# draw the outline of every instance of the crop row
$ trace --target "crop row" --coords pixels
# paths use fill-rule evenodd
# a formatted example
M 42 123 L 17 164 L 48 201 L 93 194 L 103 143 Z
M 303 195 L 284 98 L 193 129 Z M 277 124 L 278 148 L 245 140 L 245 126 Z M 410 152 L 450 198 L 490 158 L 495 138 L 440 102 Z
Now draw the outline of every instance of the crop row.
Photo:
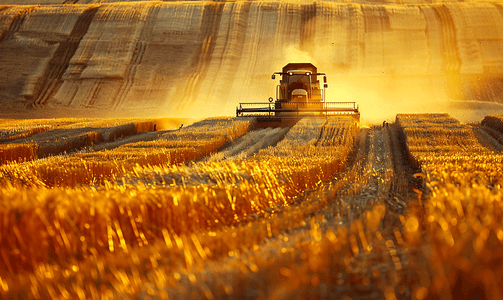
M 477 135 L 477 128 L 457 123 L 447 115 L 397 115 L 397 121 L 404 131 L 412 160 L 422 168 L 430 196 L 424 207 L 424 213 L 410 214 L 409 218 L 425 221 L 418 223 L 418 232 L 425 232 L 425 236 L 417 235 L 412 245 L 424 244 L 423 251 L 427 253 L 429 270 L 432 275 L 431 282 L 425 285 L 431 296 L 443 299 L 466 297 L 498 298 L 502 294 L 503 274 L 503 265 L 500 258 L 503 251 L 503 156 L 496 150 L 482 146 L 485 138 Z M 474 286 L 478 289 L 466 289 L 467 286 Z M 460 291 L 454 287 L 462 284 Z
M 148 179 L 144 184 L 155 184 L 168 185 L 174 182 L 180 185 L 180 177 L 184 177 L 187 185 L 193 179 L 196 184 L 225 185 L 247 180 L 251 182 L 264 176 L 273 178 L 280 186 L 284 185 L 288 195 L 292 194 L 296 195 L 307 188 L 313 188 L 325 181 L 332 175 L 342 170 L 346 165 L 347 156 L 352 149 L 359 129 L 353 122 L 352 118 L 329 118 L 328 120 L 304 119 L 295 125 L 276 146 L 263 149 L 253 156 L 243 159 L 236 158 L 228 161 L 213 162 L 212 160 L 199 162 L 188 168 L 184 166 L 146 167 L 136 168 L 133 173 L 134 177 Z
M 156 120 L 142 119 L 113 119 L 105 121 L 98 119 L 63 119 L 49 123 L 45 120 L 37 120 L 23 121 L 27 124 L 20 124 L 21 130 L 15 130 L 14 125 L 6 120 L 0 123 L 0 165 L 10 162 L 24 162 L 61 154 L 74 152 L 86 148 L 99 144 L 108 143 L 141 133 L 168 128 L 175 129 L 182 120 L 172 119 L 160 119 Z M 113 126 L 109 127 L 111 123 Z
M 406 142 L 410 155 L 411 161 L 418 167 L 426 163 L 447 162 L 462 162 L 469 158 L 476 161 L 483 161 L 492 162 L 501 160 L 501 156 L 481 144 L 481 139 L 485 139 L 478 132 L 478 128 L 462 124 L 453 119 L 446 114 L 441 114 L 435 115 L 430 114 L 426 115 L 397 115 L 397 122 L 401 127 L 405 134 Z M 416 116 L 415 120 L 412 116 Z
M 1 214 L 2 250 L 4 259 L 0 259 L 5 270 L 31 269 L 40 263 L 56 262 L 66 257 L 80 257 L 92 249 L 100 254 L 118 250 L 127 251 L 133 247 L 145 246 L 165 238 L 166 234 L 180 236 L 186 236 L 196 232 L 214 230 L 252 219 L 258 214 L 269 213 L 282 206 L 288 206 L 290 201 L 304 189 L 315 187 L 332 174 L 325 172 L 338 172 L 345 164 L 345 156 L 353 146 L 353 138 L 349 137 L 344 145 L 335 147 L 342 151 L 337 151 L 329 146 L 315 146 L 319 133 L 309 134 L 309 128 L 343 126 L 346 132 L 356 133 L 357 129 L 352 122 L 333 124 L 329 122 L 318 124 L 298 124 L 281 143 L 247 160 L 218 164 L 202 162 L 197 163 L 191 168 L 225 177 L 240 179 L 232 183 L 222 180 L 217 184 L 192 186 L 161 184 L 150 186 L 139 183 L 133 185 L 109 184 L 103 189 L 86 188 L 72 189 L 3 189 Z M 166 167 L 137 168 L 131 173 L 151 172 L 157 170 L 160 177 L 174 169 Z M 285 156 L 273 158 L 270 153 L 278 153 L 274 148 L 281 148 Z M 308 173 L 302 164 L 309 164 Z M 25 240 L 26 236 L 39 237 Z M 296 151 L 299 149 L 312 149 L 309 151 Z M 15 260 L 4 258 L 16 256 Z M 24 199 L 19 202 L 12 199 Z
M 19 164 L 8 164 L 0 167 L 0 182 L 4 185 L 45 187 L 62 186 L 67 186 L 71 187 L 80 184 L 101 184 L 106 181 L 113 181 L 123 176 L 137 166 L 172 164 L 196 159 L 206 156 L 220 148 L 227 142 L 243 134 L 248 130 L 249 122 L 245 121 L 234 121 L 225 119 L 219 120 L 206 120 L 176 131 L 165 133 L 157 140 L 147 142 L 143 141 L 123 145 L 111 150 L 83 152 L 67 156 L 57 156 Z
M 100 247 L 89 244 L 87 250 L 74 257 L 71 251 L 65 252 L 64 239 L 60 239 L 58 256 L 40 261 L 32 272 L 19 272 L 14 276 L 5 276 L 0 292 L 4 296 L 17 295 L 45 298 L 77 297 L 112 298 L 140 298 L 150 296 L 162 298 L 245 298 L 258 287 L 268 286 L 267 293 L 273 297 L 296 295 L 304 299 L 317 299 L 325 297 L 340 298 L 349 293 L 378 291 L 387 297 L 403 296 L 405 291 L 394 290 L 393 281 L 405 282 L 415 280 L 402 270 L 400 246 L 415 232 L 413 220 L 409 222 L 410 231 L 402 235 L 396 230 L 397 241 L 377 229 L 387 211 L 382 203 L 362 212 L 361 216 L 348 225 L 328 229 L 324 215 L 311 212 L 327 209 L 334 196 L 323 194 L 336 192 L 330 186 L 299 204 L 282 210 L 281 214 L 270 214 L 266 209 L 263 218 L 235 227 L 220 226 L 208 231 L 180 232 L 148 226 L 149 222 L 142 218 L 142 210 L 152 212 L 149 201 L 133 204 L 134 199 L 143 199 L 146 191 L 163 196 L 167 195 L 161 186 L 147 187 L 140 184 L 135 187 L 108 186 L 110 193 L 117 195 L 120 205 L 111 212 L 124 210 L 124 215 L 116 217 L 120 222 L 109 221 L 111 230 L 106 229 L 107 238 Z M 249 174 L 243 174 L 238 162 L 225 165 L 219 171 L 222 184 L 236 179 L 236 183 L 255 177 L 262 168 L 257 168 Z M 300 130 L 299 135 L 305 138 L 296 138 L 292 131 L 281 147 L 319 145 L 319 135 Z M 203 161 L 190 166 L 177 166 L 180 172 L 189 172 L 205 166 Z M 281 153 L 278 149 L 269 148 L 249 159 L 250 165 L 259 156 L 270 152 Z M 57 197 L 43 194 L 61 192 L 54 190 L 42 190 L 40 199 Z M 418 286 L 408 292 L 419 296 L 424 294 L 424 289 Z M 310 124 L 317 133 L 324 131 L 321 124 Z M 158 175 L 166 176 L 168 169 L 156 167 Z M 284 159 L 282 171 L 287 173 L 289 161 Z M 304 152 L 298 151 L 289 155 L 307 157 Z M 128 224 L 136 221 L 137 235 Z M 212 191 L 213 185 L 201 185 L 200 187 Z M 347 123 L 344 132 L 355 132 Z M 293 229 L 299 233 L 293 236 L 285 233 Z M 179 201 L 182 212 L 188 202 Z M 274 189 L 276 183 L 272 182 L 265 190 Z M 349 207 L 336 212 L 349 214 Z M 54 229 L 56 237 L 63 234 L 61 230 Z M 383 269 L 381 265 L 392 265 L 393 269 Z M 60 197 L 77 199 L 76 194 Z M 66 236 L 71 226 L 63 226 Z M 107 197 L 100 193 L 96 202 Z M 118 195 L 119 191 L 136 196 Z M 200 213 L 193 209 L 186 215 Z M 256 220 L 255 216 L 249 215 L 247 220 Z M 158 238 L 151 239 L 154 232 L 159 234 Z M 353 136 L 346 140 L 352 144 Z M 232 220 L 232 215 L 222 221 Z M 265 163 L 262 173 L 268 169 Z M 270 171 L 269 176 L 278 176 Z M 132 203 L 128 209 L 128 198 Z M 142 242 L 141 248 L 136 238 Z
M 503 133 L 503 116 L 501 115 L 488 115 L 482 120 L 481 125 L 490 127 L 502 133 Z
M 298 289 L 303 298 L 319 298 L 317 284 L 347 285 L 368 284 L 369 279 L 374 281 L 372 274 L 376 274 L 375 260 L 380 261 L 393 259 L 376 227 L 383 215 L 383 209 L 377 209 L 366 212 L 365 225 L 355 222 L 350 229 L 342 228 L 325 232 L 321 230 L 323 219 L 313 218 L 306 223 L 313 229 L 306 231 L 306 238 L 312 238 L 313 242 L 296 239 L 288 241 L 280 232 L 293 227 L 305 227 L 309 208 L 303 204 L 297 208 L 292 207 L 293 212 L 285 211 L 280 218 L 268 218 L 242 226 L 219 229 L 205 233 L 183 233 L 178 235 L 169 230 L 161 230 L 162 238 L 141 247 L 134 247 L 127 243 L 125 248 L 119 242 L 114 241 L 114 252 L 107 251 L 100 253 L 98 248 L 89 247 L 82 253 L 83 257 L 61 255 L 48 262 L 40 262 L 32 273 L 19 272 L 15 276 L 5 277 L 0 292 L 3 296 L 20 295 L 36 298 L 91 297 L 107 299 L 116 297 L 131 298 L 155 294 L 162 298 L 175 294 L 174 287 L 188 298 L 199 298 L 246 297 L 246 290 L 253 287 L 246 284 L 248 276 L 259 276 L 261 283 L 277 283 L 279 293 L 286 285 L 292 292 Z M 367 261 L 368 272 L 357 271 L 361 268 L 351 257 L 370 250 L 354 244 L 361 239 L 373 245 L 374 252 L 382 253 L 383 257 Z M 242 251 L 250 250 L 250 256 L 233 260 Z M 269 250 L 259 251 L 258 245 L 263 244 L 266 238 Z M 218 273 L 232 270 L 232 278 Z M 341 277 L 350 270 L 356 271 L 356 275 Z M 231 258 L 230 262 L 219 262 L 223 258 Z M 244 280 L 245 285 L 237 284 L 236 280 Z M 310 204 L 323 207 L 323 203 Z M 302 274 L 299 278 L 293 274 Z M 97 280 L 103 284 L 97 285 Z

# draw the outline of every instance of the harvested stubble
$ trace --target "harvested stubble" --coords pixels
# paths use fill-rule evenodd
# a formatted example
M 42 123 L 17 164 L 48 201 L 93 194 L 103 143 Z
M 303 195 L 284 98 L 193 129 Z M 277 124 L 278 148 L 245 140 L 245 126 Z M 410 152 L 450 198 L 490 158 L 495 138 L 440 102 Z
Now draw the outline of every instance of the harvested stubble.
M 234 121 L 230 119 L 215 119 L 202 121 L 177 131 L 166 133 L 158 140 L 147 142 L 140 142 L 124 145 L 109 151 L 85 152 L 79 153 L 69 156 L 58 156 L 21 164 L 9 164 L 0 167 L 0 180 L 2 184 L 49 187 L 56 186 L 65 186 L 69 187 L 81 184 L 102 184 L 107 181 L 120 179 L 135 167 L 142 166 L 168 165 L 198 159 L 208 155 L 220 148 L 227 142 L 243 134 L 248 130 L 249 121 Z
M 418 130 L 412 124 L 420 124 L 425 115 L 399 116 L 397 120 L 404 130 L 411 156 L 423 169 L 426 184 L 430 192 L 430 199 L 426 202 L 424 215 L 411 213 L 406 224 L 408 241 L 412 245 L 424 244 L 422 250 L 429 255 L 428 267 L 433 274 L 430 283 L 423 285 L 430 296 L 442 299 L 465 297 L 497 298 L 502 295 L 503 277 L 501 257 L 503 250 L 503 169 L 503 156 L 483 147 L 476 139 L 471 128 L 461 124 L 451 127 L 452 119 L 445 115 L 435 116 L 435 125 L 430 124 Z M 425 236 L 421 236 L 420 232 L 425 232 Z M 444 120 L 447 125 L 443 128 Z
M 178 119 L 112 119 L 108 120 L 96 119 L 62 119 L 49 124 L 47 120 L 43 120 L 19 121 L 19 126 L 24 128 L 21 133 L 15 134 L 9 134 L 9 132 L 17 132 L 14 121 L 6 120 L 0 125 L 0 132 L 6 136 L 0 140 L 0 163 L 3 164 L 11 161 L 15 162 L 32 160 L 61 154 L 74 152 L 101 143 L 107 143 L 144 132 L 153 132 L 155 124 L 159 124 L 159 129 L 167 127 L 173 129 L 178 127 L 182 120 Z M 20 147 L 12 147 L 11 144 L 26 144 L 25 148 L 33 147 L 36 151 L 34 155 L 25 151 L 18 151 Z M 109 127 L 111 123 L 113 126 Z

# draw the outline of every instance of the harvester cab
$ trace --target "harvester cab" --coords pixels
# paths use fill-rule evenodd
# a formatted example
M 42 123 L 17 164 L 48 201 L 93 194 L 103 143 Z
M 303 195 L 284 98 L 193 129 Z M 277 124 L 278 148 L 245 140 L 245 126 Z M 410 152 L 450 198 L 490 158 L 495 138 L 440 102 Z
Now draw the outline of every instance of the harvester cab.
M 272 74 L 272 79 L 275 80 L 277 75 L 281 76 L 280 82 L 276 89 L 276 99 L 269 97 L 269 103 L 240 103 L 236 110 L 236 115 L 239 116 L 257 117 L 258 121 L 281 121 L 285 119 L 299 118 L 306 115 L 322 116 L 344 114 L 349 114 L 353 115 L 359 119 L 359 109 L 355 102 L 325 102 L 325 90 L 328 86 L 325 73 L 318 73 L 316 67 L 310 63 L 290 63 L 283 67 L 282 72 L 276 72 Z M 323 75 L 323 86 L 321 86 L 319 79 Z
M 280 83 L 276 89 L 276 96 L 277 102 L 286 102 L 319 103 L 324 101 L 324 89 L 329 87 L 326 83 L 326 77 L 325 73 L 317 73 L 317 68 L 313 65 L 309 63 L 290 63 L 284 67 L 282 72 L 277 72 L 273 73 L 272 78 L 274 80 L 277 74 L 282 76 Z M 320 83 L 316 76 L 320 76 L 323 75 L 325 84 L 323 89 L 320 89 Z

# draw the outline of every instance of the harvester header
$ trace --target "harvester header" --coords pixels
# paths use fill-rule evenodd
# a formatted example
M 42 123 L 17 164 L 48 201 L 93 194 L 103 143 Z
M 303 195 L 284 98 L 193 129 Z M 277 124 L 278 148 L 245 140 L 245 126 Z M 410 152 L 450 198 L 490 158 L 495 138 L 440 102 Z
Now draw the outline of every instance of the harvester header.
M 276 75 L 280 75 L 281 79 L 279 84 L 276 88 L 276 99 L 269 97 L 269 103 L 240 103 L 236 110 L 236 115 L 240 116 L 259 117 L 258 120 L 266 118 L 266 120 L 299 117 L 307 115 L 316 116 L 321 116 L 345 114 L 353 115 L 359 118 L 359 109 L 355 102 L 325 102 L 325 91 L 328 87 L 325 73 L 318 73 L 317 69 L 312 63 L 290 63 L 283 67 L 282 72 L 276 72 L 272 74 L 272 80 L 276 79 Z M 323 86 L 321 86 L 317 76 L 323 76 Z

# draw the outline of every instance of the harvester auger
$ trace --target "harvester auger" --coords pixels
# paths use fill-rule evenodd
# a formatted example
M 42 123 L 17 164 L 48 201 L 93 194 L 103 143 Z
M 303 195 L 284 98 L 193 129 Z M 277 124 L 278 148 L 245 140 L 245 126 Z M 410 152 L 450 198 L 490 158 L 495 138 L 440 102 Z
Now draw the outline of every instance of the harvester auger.
M 280 84 L 276 86 L 276 101 L 271 96 L 268 103 L 240 103 L 236 110 L 236 116 L 251 117 L 256 117 L 258 122 L 283 122 L 294 119 L 298 119 L 307 115 L 312 116 L 318 116 L 341 115 L 341 114 L 352 115 L 358 119 L 360 115 L 358 105 L 354 102 L 325 102 L 325 90 L 328 86 L 325 73 L 318 73 L 316 67 L 310 63 L 290 63 L 283 67 L 282 72 L 274 72 L 271 79 L 275 80 L 277 74 L 281 76 Z M 323 76 L 323 86 L 322 88 L 317 76 Z

